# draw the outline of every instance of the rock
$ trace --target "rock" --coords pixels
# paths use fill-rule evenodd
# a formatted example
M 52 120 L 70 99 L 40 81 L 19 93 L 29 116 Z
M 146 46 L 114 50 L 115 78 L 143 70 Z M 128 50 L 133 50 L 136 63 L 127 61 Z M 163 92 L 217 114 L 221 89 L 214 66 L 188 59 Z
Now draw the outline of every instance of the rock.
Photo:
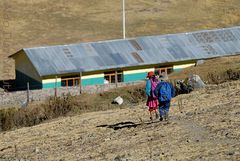
M 115 157 L 114 160 L 115 161 L 122 161 L 120 156 L 119 155 Z
M 193 112 L 187 112 L 186 114 L 187 116 L 191 116 L 195 113 Z
M 236 112 L 235 115 L 240 115 L 240 112 Z
M 206 60 L 198 60 L 196 64 L 196 66 L 203 64 L 205 61 Z
M 115 98 L 112 103 L 120 105 L 123 103 L 123 98 L 119 96 Z
M 193 74 L 193 75 L 190 76 L 188 82 L 188 84 L 192 86 L 194 88 L 202 88 L 206 86 L 205 84 L 198 75 Z
M 25 161 L 25 160 L 21 158 L 22 159 L 16 159 L 16 161 Z
M 227 155 L 234 155 L 235 152 L 234 151 L 231 151 L 227 152 Z
M 4 89 L 0 88 L 0 93 L 4 93 Z
M 121 155 L 117 155 L 114 159 L 114 161 L 128 161 L 128 157 L 127 159 L 125 155 L 119 156 Z
M 37 146 L 34 151 L 37 153 L 41 152 L 40 151 L 40 150 Z
M 111 139 L 112 138 L 108 138 L 104 139 L 104 141 L 110 141 Z

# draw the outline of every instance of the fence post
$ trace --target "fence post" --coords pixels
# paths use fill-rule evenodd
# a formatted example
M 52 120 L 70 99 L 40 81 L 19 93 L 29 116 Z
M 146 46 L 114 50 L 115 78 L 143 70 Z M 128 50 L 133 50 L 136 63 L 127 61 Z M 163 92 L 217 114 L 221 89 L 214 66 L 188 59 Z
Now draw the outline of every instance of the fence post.
M 57 75 L 55 78 L 55 88 L 54 91 L 55 89 L 54 96 L 55 97 L 57 97 Z
M 116 89 L 118 86 L 118 82 L 117 71 L 115 71 L 115 81 Z
M 30 94 L 29 87 L 29 82 L 27 82 L 27 101 L 26 106 L 28 106 L 29 102 L 29 92 Z
M 82 94 L 82 72 L 80 72 L 79 83 L 79 93 Z

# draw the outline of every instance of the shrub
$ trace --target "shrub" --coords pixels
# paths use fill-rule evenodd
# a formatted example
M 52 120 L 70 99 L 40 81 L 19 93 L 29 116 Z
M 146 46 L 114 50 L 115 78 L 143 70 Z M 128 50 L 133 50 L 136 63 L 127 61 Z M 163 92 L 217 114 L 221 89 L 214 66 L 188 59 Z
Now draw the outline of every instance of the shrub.
M 70 94 L 64 95 L 60 97 L 51 97 L 44 103 L 35 105 L 31 104 L 26 108 L 16 108 L 0 109 L 0 132 L 1 130 L 5 131 L 26 126 L 33 126 L 43 122 L 43 121 L 48 120 L 62 116 L 73 115 L 86 112 L 104 110 L 116 108 L 119 108 L 125 105 L 127 106 L 130 104 L 136 104 L 144 101 L 146 97 L 144 87 L 143 85 L 137 85 L 133 86 L 125 87 L 114 89 L 110 91 L 98 94 L 83 94 L 79 96 L 71 96 Z M 112 100 L 119 95 L 123 97 L 124 101 L 124 105 L 118 106 L 111 104 Z

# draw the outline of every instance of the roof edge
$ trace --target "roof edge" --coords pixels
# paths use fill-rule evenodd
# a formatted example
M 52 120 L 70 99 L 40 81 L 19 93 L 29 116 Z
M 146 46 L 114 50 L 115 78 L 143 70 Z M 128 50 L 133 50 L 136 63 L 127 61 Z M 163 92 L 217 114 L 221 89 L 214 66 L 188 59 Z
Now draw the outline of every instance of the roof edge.
M 18 50 L 16 53 L 15 53 L 7 57 L 10 58 L 14 58 L 15 56 L 19 54 L 23 51 L 25 50 L 23 49 Z
M 34 49 L 45 48 L 54 47 L 59 46 L 57 47 L 64 46 L 75 45 L 84 44 L 99 43 L 112 42 L 117 41 L 121 41 L 132 40 L 146 37 L 150 37 L 163 36 L 167 36 L 183 34 L 190 34 L 204 32 L 224 30 L 240 28 L 240 26 L 228 26 L 230 27 L 216 28 L 208 29 L 198 30 L 186 32 L 169 33 L 167 34 L 149 35 L 132 37 L 128 37 L 125 39 L 118 38 L 118 39 L 101 40 L 96 41 L 84 42 L 79 42 L 67 44 L 48 45 L 44 46 L 39 46 L 27 48 L 23 48 L 22 50 L 29 49 Z

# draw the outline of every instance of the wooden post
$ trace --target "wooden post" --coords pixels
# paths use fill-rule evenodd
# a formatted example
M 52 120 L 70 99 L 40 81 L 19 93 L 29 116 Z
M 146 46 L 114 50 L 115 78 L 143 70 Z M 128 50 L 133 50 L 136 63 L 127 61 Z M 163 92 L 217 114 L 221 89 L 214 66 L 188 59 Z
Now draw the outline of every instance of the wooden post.
M 30 94 L 29 87 L 29 82 L 27 82 L 27 101 L 26 106 L 28 106 L 30 98 L 29 100 L 29 92 Z
M 57 75 L 55 78 L 55 89 L 54 96 L 57 97 Z
M 117 71 L 115 71 L 115 81 L 116 89 L 118 86 L 118 82 Z
M 80 72 L 79 83 L 79 93 L 82 94 L 82 80 L 81 82 L 82 76 L 82 72 Z

